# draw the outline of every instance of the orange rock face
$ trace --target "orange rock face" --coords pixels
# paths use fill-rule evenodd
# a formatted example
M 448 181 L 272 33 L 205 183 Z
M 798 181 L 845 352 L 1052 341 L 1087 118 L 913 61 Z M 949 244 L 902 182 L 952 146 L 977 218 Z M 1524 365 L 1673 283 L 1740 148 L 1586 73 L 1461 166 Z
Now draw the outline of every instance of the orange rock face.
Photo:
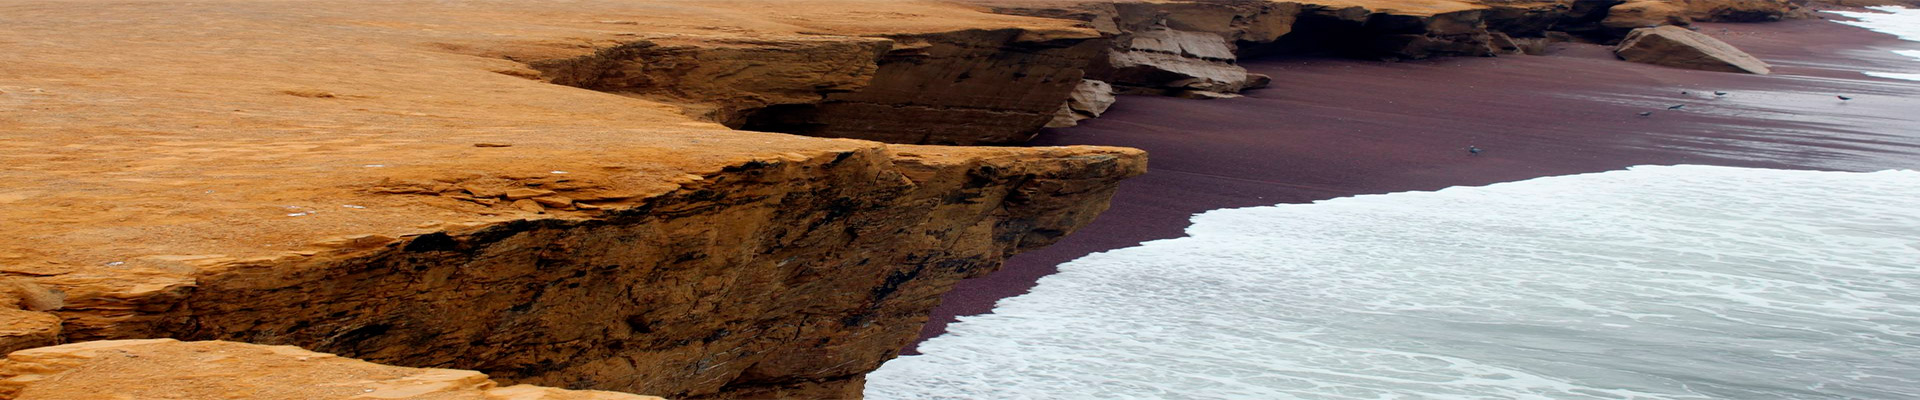
M 1145 154 L 1121 148 L 966 148 L 915 145 L 1022 143 L 1055 118 L 1098 115 L 1110 91 L 1212 98 L 1268 83 L 1233 64 L 1249 55 L 1318 51 L 1373 58 L 1485 55 L 1536 48 L 1555 32 L 1600 31 L 1606 8 L 1579 1 L 964 0 L 586 0 L 567 3 L 367 0 L 70 2 L 34 0 L 0 4 L 0 155 L 0 338 L 0 351 L 103 340 L 170 338 L 289 345 L 397 366 L 478 370 L 502 382 L 692 398 L 858 397 L 862 377 L 913 338 L 928 311 L 957 281 L 993 271 L 1010 254 L 1051 243 L 1095 218 L 1119 181 L 1145 171 Z M 468 374 L 457 384 L 496 395 Z
M 480 370 L 501 381 L 698 398 L 786 394 L 813 397 L 858 394 L 860 377 L 911 339 L 939 295 L 958 280 L 990 272 L 1009 254 L 1049 243 L 1094 218 L 1119 180 L 1143 172 L 1145 157 L 1137 150 L 1095 147 L 978 149 L 906 146 L 731 130 L 666 97 L 626 96 L 534 80 L 547 60 L 571 60 L 645 40 L 664 46 L 848 43 L 848 48 L 943 32 L 1033 32 L 1009 39 L 1051 44 L 1053 35 L 1080 35 L 1070 22 L 995 15 L 932 2 L 875 2 L 870 6 L 779 1 L 588 1 L 557 10 L 529 3 L 160 1 L 104 4 L 37 2 L 0 4 L 0 118 L 0 290 L 0 343 L 6 350 L 108 339 L 172 338 L 290 345 L 393 365 Z M 741 100 L 782 101 L 788 70 L 708 88 L 742 88 Z M 823 68 L 815 76 L 837 77 L 864 71 Z M 821 78 L 822 87 L 871 81 Z
M 655 397 L 600 391 L 566 390 L 526 385 L 503 387 L 476 371 L 385 366 L 287 346 L 268 346 L 228 342 L 181 342 L 169 339 L 88 342 L 19 351 L 0 362 L 0 397 L 23 400 L 170 399 L 241 399 L 274 400 L 347 399 L 492 400 L 661 400 Z

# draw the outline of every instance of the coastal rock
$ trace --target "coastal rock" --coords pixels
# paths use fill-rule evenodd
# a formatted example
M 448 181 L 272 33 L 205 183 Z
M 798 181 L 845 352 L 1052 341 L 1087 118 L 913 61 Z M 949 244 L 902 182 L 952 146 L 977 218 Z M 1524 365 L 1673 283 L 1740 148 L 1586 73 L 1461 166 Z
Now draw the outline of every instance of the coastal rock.
M 0 362 L 0 398 L 31 400 L 126 398 L 177 398 L 200 399 L 232 398 L 288 400 L 334 398 L 480 400 L 664 400 L 658 397 L 603 391 L 571 390 L 523 385 L 503 387 L 477 371 L 386 366 L 288 346 L 269 346 L 229 342 L 182 342 L 170 339 L 149 339 L 88 342 L 16 351 Z
M 1163 28 L 1134 33 L 1126 49 L 1110 51 L 1108 60 L 1112 70 L 1100 76 L 1118 85 L 1151 90 L 1162 89 L 1207 91 L 1232 93 L 1248 87 L 1249 81 L 1248 71 L 1234 63 L 1237 58 L 1225 39 L 1215 34 L 1183 31 Z
M 1112 86 L 1104 82 L 1093 80 L 1083 80 L 1070 95 L 1068 101 L 1064 103 L 1053 121 L 1049 122 L 1047 127 L 1052 128 L 1069 127 L 1077 125 L 1078 121 L 1097 117 L 1104 113 L 1116 101 Z
M 867 139 L 892 143 L 961 145 L 1016 144 L 1028 141 L 1054 117 L 1059 105 L 1085 76 L 1085 69 L 1108 44 L 1099 34 L 1090 31 L 1060 30 L 1001 29 L 887 36 L 894 44 L 877 62 L 877 68 L 864 89 L 830 94 L 818 103 L 767 107 L 747 114 L 738 126 L 743 129 L 801 134 L 810 136 Z
M 1114 2 L 1116 25 L 1128 31 L 1142 31 L 1161 26 L 1180 31 L 1210 33 L 1221 37 L 1231 44 L 1248 44 L 1271 43 L 1292 32 L 1301 5 L 1297 3 L 1260 0 L 1156 2 Z
M 1608 9 L 1607 16 L 1600 24 L 1615 32 L 1628 33 L 1635 29 L 1658 26 L 1670 25 L 1685 26 L 1692 22 L 1683 7 L 1668 1 L 1656 0 L 1637 0 L 1616 5 Z
M 1553 43 L 1556 39 L 1548 38 L 1516 38 L 1500 32 L 1494 32 L 1489 35 L 1489 46 L 1496 52 L 1501 54 L 1526 55 L 1536 55 L 1543 54 L 1549 44 Z
M 558 84 L 652 97 L 680 105 L 693 114 L 737 128 L 818 136 L 866 139 L 908 144 L 1007 144 L 1024 142 L 1053 116 L 1054 99 L 1066 97 L 1104 43 L 1096 33 L 1066 29 L 1046 30 L 1011 28 L 865 37 L 807 36 L 777 40 L 704 42 L 667 46 L 642 40 L 599 49 L 588 55 L 529 62 L 547 79 Z
M 682 184 L 681 189 L 604 206 L 605 211 L 554 218 L 533 215 L 472 229 L 390 237 L 381 243 L 304 256 L 266 259 L 208 259 L 150 279 L 113 270 L 42 277 L 32 281 L 73 295 L 63 307 L 34 316 L 65 321 L 62 341 L 162 337 L 291 345 L 394 365 L 446 365 L 478 370 L 508 382 L 697 398 L 786 397 L 833 398 L 859 392 L 860 375 L 894 356 L 913 336 L 941 295 L 961 280 L 991 272 L 1010 254 L 1050 244 L 1098 215 L 1120 179 L 1144 172 L 1140 151 L 1098 148 L 1021 149 L 888 146 L 866 142 L 856 148 L 744 162 Z M 437 195 L 401 195 L 427 201 Z
M 1615 48 L 1615 54 L 1624 60 L 1672 67 L 1712 71 L 1763 74 L 1770 73 L 1770 65 L 1724 42 L 1706 35 L 1676 26 L 1662 26 L 1654 28 L 1643 28 L 1634 30 Z
M 1798 8 L 1791 0 L 1676 0 L 1683 4 L 1689 17 L 1702 21 L 1729 22 L 1749 22 L 1778 21 L 1791 15 Z
M 294 346 L 393 366 L 474 369 L 500 382 L 690 398 L 857 397 L 863 376 L 912 340 L 941 295 L 960 281 L 996 270 L 1007 257 L 1053 243 L 1099 215 L 1120 180 L 1145 172 L 1143 151 L 1105 147 L 973 148 L 903 145 L 729 129 L 687 103 L 710 102 L 721 111 L 873 99 L 876 106 L 950 89 L 965 96 L 913 101 L 953 106 L 871 114 L 897 126 L 1045 123 L 1081 81 L 1081 65 L 1060 52 L 1094 55 L 1111 47 L 1094 32 L 1065 21 L 990 14 L 945 2 L 823 1 L 818 8 L 771 0 L 709 2 L 589 1 L 559 6 L 519 2 L 382 1 L 377 4 L 303 0 L 278 3 L 165 1 L 123 3 L 45 3 L 8 9 L 0 53 L 32 60 L 0 77 L 6 96 L 32 92 L 32 107 L 0 107 L 0 255 L 0 346 L 11 349 L 106 340 L 166 338 Z M 191 32 L 195 40 L 171 40 L 154 32 Z M 192 15 L 187 18 L 119 18 L 128 15 Z

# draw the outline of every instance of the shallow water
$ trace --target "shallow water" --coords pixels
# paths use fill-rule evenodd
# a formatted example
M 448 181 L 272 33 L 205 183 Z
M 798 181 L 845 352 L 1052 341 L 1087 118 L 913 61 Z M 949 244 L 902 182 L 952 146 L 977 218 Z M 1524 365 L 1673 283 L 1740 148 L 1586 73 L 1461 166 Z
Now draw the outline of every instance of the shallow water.
M 1854 19 L 1857 21 L 1839 21 L 1842 23 L 1894 35 L 1904 40 L 1920 42 L 1920 9 L 1893 7 L 1871 7 L 1879 12 L 1834 12 Z M 1865 71 L 1867 75 L 1885 78 L 1920 81 L 1920 51 L 1898 50 L 1895 53 L 1914 58 L 1914 67 L 1904 71 L 1895 72 L 1879 71 Z
M 919 347 L 926 355 L 901 357 L 870 375 L 867 394 L 874 399 L 963 398 L 1730 398 L 1920 398 L 1920 171 L 1852 173 L 1667 165 L 1446 190 L 1351 197 L 1304 204 L 1211 211 L 1196 217 L 1187 237 L 1095 254 L 1066 264 L 1027 295 L 1004 300 L 992 314 L 968 317 Z

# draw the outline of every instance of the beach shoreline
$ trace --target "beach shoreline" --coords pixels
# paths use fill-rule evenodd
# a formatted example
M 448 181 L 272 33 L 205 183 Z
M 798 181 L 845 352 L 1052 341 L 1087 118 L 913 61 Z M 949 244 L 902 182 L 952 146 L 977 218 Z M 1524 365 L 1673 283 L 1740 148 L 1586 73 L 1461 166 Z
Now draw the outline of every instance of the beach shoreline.
M 1636 165 L 1695 164 L 1760 168 L 1862 171 L 1920 167 L 1920 133 L 1904 127 L 1920 126 L 1920 117 L 1898 111 L 1920 109 L 1920 83 L 1863 75 L 1912 63 L 1891 50 L 1920 49 L 1920 44 L 1818 18 L 1754 24 L 1702 23 L 1699 31 L 1726 41 L 1774 65 L 1774 74 L 1764 76 L 1683 70 L 1616 61 L 1605 46 L 1559 43 L 1548 55 L 1385 62 L 1316 58 L 1282 58 L 1244 61 L 1249 70 L 1274 76 L 1273 86 L 1238 99 L 1202 101 L 1142 96 L 1125 97 L 1102 118 L 1042 134 L 1032 145 L 1109 145 L 1146 149 L 1151 157 L 1150 173 L 1122 184 L 1109 212 L 1057 245 L 1016 256 L 1000 272 L 964 282 L 947 296 L 923 330 L 921 340 L 938 335 L 957 317 L 989 312 L 999 299 L 1023 294 L 1059 264 L 1089 254 L 1183 235 L 1190 216 L 1208 210 L 1316 201 L 1347 196 L 1482 185 L 1541 177 L 1616 170 Z M 1485 150 L 1479 156 L 1467 153 L 1468 145 Z

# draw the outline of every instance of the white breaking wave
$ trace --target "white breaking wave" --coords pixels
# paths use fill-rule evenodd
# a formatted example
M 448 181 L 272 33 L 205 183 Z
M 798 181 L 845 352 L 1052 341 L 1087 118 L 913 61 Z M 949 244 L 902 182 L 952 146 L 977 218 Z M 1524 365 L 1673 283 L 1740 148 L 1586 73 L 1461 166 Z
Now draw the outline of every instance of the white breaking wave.
M 1893 35 L 1903 40 L 1920 42 L 1920 9 L 1915 9 L 1896 7 L 1870 7 L 1884 13 L 1864 12 L 1834 12 L 1841 15 L 1856 19 L 1858 21 L 1837 21 L 1843 24 L 1851 25 Z M 1920 81 L 1920 73 L 1884 72 L 1869 71 L 1864 73 L 1871 76 L 1895 79 Z M 1904 50 L 1897 50 L 1896 53 L 1920 60 L 1920 51 Z M 1913 70 L 1920 71 L 1920 62 Z
M 1849 173 L 1696 166 L 1664 166 L 1441 190 L 1351 197 L 1313 203 L 1212 211 L 1195 217 L 1188 236 L 1095 254 L 1065 264 L 1026 295 L 1003 300 L 992 314 L 965 318 L 920 347 L 925 355 L 900 357 L 870 375 L 866 393 L 872 399 L 939 399 L 1193 398 L 1197 399 L 1572 398 L 1635 399 L 1920 398 L 1920 253 L 1920 171 Z

